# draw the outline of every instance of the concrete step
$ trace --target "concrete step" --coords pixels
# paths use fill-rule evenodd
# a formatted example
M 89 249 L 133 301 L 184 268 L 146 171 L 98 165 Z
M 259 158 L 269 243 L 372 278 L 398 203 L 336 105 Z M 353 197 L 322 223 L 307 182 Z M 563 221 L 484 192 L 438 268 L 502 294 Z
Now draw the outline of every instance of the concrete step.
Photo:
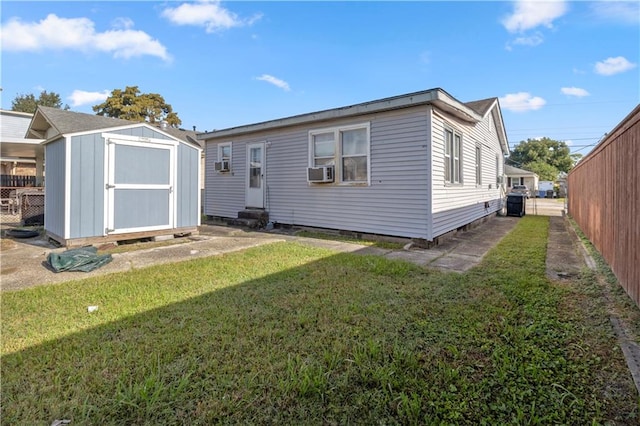
M 237 213 L 239 214 L 236 216 L 241 219 L 250 219 L 263 220 L 265 223 L 268 222 L 269 215 L 265 210 L 251 209 L 246 209 Z
M 236 218 L 234 219 L 229 219 L 225 222 L 231 226 L 239 226 L 246 227 L 252 229 L 256 229 L 262 227 L 261 222 L 261 221 L 257 219 L 247 218 Z

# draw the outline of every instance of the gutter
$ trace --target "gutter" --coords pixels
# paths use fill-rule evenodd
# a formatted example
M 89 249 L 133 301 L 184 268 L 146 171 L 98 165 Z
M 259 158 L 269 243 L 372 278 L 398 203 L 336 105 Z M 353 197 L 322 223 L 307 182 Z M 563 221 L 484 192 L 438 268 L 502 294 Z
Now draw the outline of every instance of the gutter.
M 339 108 L 310 113 L 258 123 L 229 128 L 197 135 L 198 140 L 205 140 L 239 135 L 310 123 L 350 117 L 406 108 L 415 106 L 431 104 L 465 121 L 472 123 L 480 122 L 482 118 L 473 110 L 457 100 L 440 88 L 412 93 Z

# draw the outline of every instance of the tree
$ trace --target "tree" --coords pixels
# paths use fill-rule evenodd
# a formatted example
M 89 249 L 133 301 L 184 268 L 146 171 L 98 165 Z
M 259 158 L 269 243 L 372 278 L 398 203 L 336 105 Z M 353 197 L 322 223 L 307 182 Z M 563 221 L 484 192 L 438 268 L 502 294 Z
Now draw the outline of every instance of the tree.
M 539 175 L 541 180 L 546 180 L 555 181 L 559 172 L 569 172 L 573 167 L 577 159 L 575 155 L 570 155 L 570 149 L 564 141 L 558 141 L 546 137 L 539 139 L 529 139 L 522 141 L 514 147 L 508 160 L 514 166 L 534 172 Z
M 56 108 L 60 109 L 69 110 L 69 106 L 67 104 L 63 105 L 60 95 L 54 92 L 49 93 L 44 89 L 36 100 L 35 94 L 22 94 L 16 95 L 16 98 L 12 102 L 12 111 L 15 111 L 31 113 L 35 113 L 38 105 Z
M 523 168 L 529 171 L 536 173 L 539 177 L 540 180 L 547 181 L 554 181 L 558 178 L 559 171 L 557 168 L 545 162 L 541 161 L 535 161 L 526 164 Z
M 94 112 L 98 115 L 124 119 L 137 122 L 142 122 L 157 123 L 165 121 L 172 127 L 177 127 L 182 123 L 177 114 L 173 110 L 171 105 L 165 102 L 164 98 L 160 94 L 152 93 L 147 93 L 141 94 L 138 86 L 127 86 L 124 90 L 114 89 L 109 97 L 102 103 L 92 107 Z

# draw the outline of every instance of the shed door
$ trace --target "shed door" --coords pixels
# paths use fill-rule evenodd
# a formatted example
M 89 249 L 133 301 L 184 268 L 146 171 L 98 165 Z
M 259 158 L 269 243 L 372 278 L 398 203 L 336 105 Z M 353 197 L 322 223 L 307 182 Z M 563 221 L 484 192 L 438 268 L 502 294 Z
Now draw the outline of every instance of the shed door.
M 168 229 L 173 227 L 175 206 L 173 190 L 175 155 L 175 148 L 171 145 L 110 139 L 108 146 L 108 175 L 106 188 L 107 198 L 107 228 L 104 234 L 129 233 Z

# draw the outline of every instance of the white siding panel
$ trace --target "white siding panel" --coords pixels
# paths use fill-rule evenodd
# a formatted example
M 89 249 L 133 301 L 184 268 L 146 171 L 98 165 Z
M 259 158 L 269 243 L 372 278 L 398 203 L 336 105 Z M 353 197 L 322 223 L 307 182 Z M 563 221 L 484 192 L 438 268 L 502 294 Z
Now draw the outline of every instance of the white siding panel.
M 232 154 L 231 171 L 222 173 L 215 171 L 213 163 L 217 161 L 217 143 L 207 142 L 205 148 L 205 158 L 206 164 L 205 171 L 206 175 L 205 188 L 205 204 L 204 213 L 211 216 L 230 217 L 237 217 L 237 212 L 244 209 L 245 201 L 244 193 L 245 179 L 246 145 L 242 142 L 232 142 Z M 230 142 L 230 140 L 225 140 L 221 143 Z
M 496 155 L 498 155 L 502 164 L 502 155 L 496 129 L 488 130 L 494 124 L 489 113 L 484 120 L 474 125 L 462 122 L 441 113 L 434 113 L 432 123 L 433 137 L 432 154 L 434 159 L 433 164 L 433 238 L 458 228 L 499 210 L 501 206 L 500 201 L 502 196 L 499 188 L 496 184 Z M 446 185 L 444 178 L 444 131 L 445 125 L 463 134 L 463 150 L 462 154 L 463 170 L 463 183 L 459 185 Z M 481 185 L 476 185 L 475 168 L 475 148 L 478 143 L 481 147 L 482 159 L 481 163 L 482 179 Z M 489 207 L 484 206 L 488 201 Z
M 428 144 L 428 107 L 421 107 L 397 111 L 374 114 L 346 120 L 319 123 L 316 127 L 298 126 L 260 134 L 253 134 L 234 141 L 233 154 L 234 169 L 238 166 L 238 155 L 244 155 L 246 143 L 268 141 L 266 164 L 266 207 L 272 221 L 285 224 L 302 225 L 426 239 L 429 227 L 429 180 L 430 172 Z M 308 184 L 306 177 L 309 160 L 308 131 L 314 129 L 367 122 L 371 125 L 370 170 L 371 186 L 348 186 L 336 184 Z M 244 172 L 240 181 L 230 179 L 226 184 L 223 178 L 210 171 L 216 154 L 215 143 L 207 142 L 207 193 L 205 213 L 224 216 L 235 216 L 244 205 Z M 234 196 L 234 191 L 240 192 L 241 197 Z

